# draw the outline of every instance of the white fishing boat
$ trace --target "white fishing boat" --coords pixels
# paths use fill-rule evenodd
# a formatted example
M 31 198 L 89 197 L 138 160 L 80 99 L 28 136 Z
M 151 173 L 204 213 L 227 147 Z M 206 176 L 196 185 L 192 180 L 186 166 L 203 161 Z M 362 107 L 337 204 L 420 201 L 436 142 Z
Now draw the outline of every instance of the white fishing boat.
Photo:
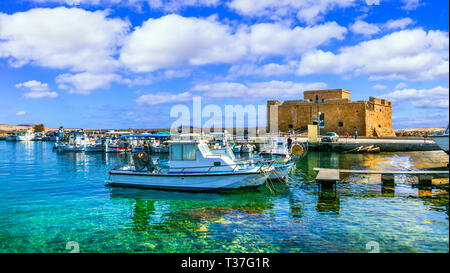
M 235 145 L 232 150 L 233 150 L 234 153 L 241 153 L 242 145 Z
M 449 127 L 448 125 L 444 133 L 435 133 L 434 135 L 430 136 L 439 147 L 448 154 L 449 154 Z
M 33 133 L 29 130 L 25 131 L 27 132 L 20 132 L 15 135 L 15 140 L 18 141 L 29 141 L 34 140 L 35 137 Z
M 59 152 L 80 152 L 85 150 L 87 139 L 87 137 L 83 130 L 78 132 L 71 132 L 68 136 L 67 141 L 55 143 L 56 147 Z
M 88 138 L 87 138 L 85 146 L 85 152 L 104 152 L 104 139 L 102 139 L 101 135 L 95 134 L 97 135 L 92 135 Z
M 102 152 L 104 151 L 104 147 L 103 147 L 102 143 L 95 142 L 93 143 L 86 144 L 85 148 L 85 152 Z
M 38 132 L 34 134 L 34 140 L 37 141 L 43 141 L 45 137 L 45 133 L 43 132 Z
M 253 152 L 255 148 L 253 145 L 249 144 L 244 144 L 246 145 L 242 145 L 241 149 L 241 153 L 253 153 Z
M 113 140 L 106 142 L 105 147 L 105 152 L 108 153 L 123 153 L 131 151 L 131 147 L 128 142 L 128 141 L 121 139 L 115 139 L 117 140 Z
M 235 162 L 237 162 L 237 160 L 232 149 L 231 150 L 231 146 L 227 145 L 229 146 L 216 148 L 210 150 L 213 154 L 220 155 L 225 155 L 232 159 Z
M 268 179 L 273 180 L 285 180 L 288 176 L 291 169 L 294 164 L 291 153 L 288 147 L 284 137 L 269 137 L 269 143 L 265 145 L 265 150 L 259 153 L 260 158 L 267 160 L 272 160 L 274 161 L 272 165 L 274 167 L 274 171 L 270 173 Z
M 169 153 L 169 146 L 166 144 L 161 143 L 161 140 L 156 140 L 151 143 L 150 148 L 152 153 Z
M 168 142 L 169 148 L 169 161 L 164 165 L 156 166 L 146 153 L 136 153 L 134 159 L 135 166 L 117 168 L 109 172 L 110 177 L 107 181 L 107 185 L 116 186 L 151 188 L 173 190 L 204 191 L 229 190 L 250 187 L 257 187 L 261 185 L 265 182 L 267 174 L 273 167 L 267 166 L 257 166 L 253 164 L 247 164 L 237 165 L 232 159 L 225 155 L 218 155 L 212 153 L 204 140 L 177 140 Z

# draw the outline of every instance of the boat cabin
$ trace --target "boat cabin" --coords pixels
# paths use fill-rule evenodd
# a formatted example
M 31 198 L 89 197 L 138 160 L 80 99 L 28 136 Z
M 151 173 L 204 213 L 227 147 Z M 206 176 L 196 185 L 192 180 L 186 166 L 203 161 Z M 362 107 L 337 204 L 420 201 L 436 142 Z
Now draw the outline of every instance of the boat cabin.
M 266 147 L 266 151 L 264 151 L 270 153 L 283 154 L 288 154 L 289 152 L 287 145 L 287 144 L 284 137 L 271 137 L 270 139 L 269 137 L 269 142 L 267 146 Z
M 84 146 L 86 142 L 87 138 L 86 134 L 82 131 L 78 131 L 80 132 L 72 132 L 69 134 L 68 145 L 77 146 Z
M 168 141 L 169 149 L 169 160 L 168 164 L 171 172 L 195 173 L 202 172 L 228 172 L 234 170 L 232 169 L 238 170 L 239 168 L 230 157 L 225 154 L 213 154 L 204 140 L 177 140 L 175 141 Z

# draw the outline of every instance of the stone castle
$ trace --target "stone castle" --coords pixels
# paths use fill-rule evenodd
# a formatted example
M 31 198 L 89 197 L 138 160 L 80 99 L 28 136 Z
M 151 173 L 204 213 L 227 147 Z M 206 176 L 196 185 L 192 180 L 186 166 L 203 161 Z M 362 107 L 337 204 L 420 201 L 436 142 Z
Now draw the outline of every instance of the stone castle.
M 307 125 L 316 124 L 318 112 L 323 113 L 324 123 L 324 128 L 319 130 L 321 134 L 328 132 L 335 132 L 341 136 L 347 134 L 352 137 L 356 129 L 359 136 L 396 136 L 392 127 L 392 103 L 386 100 L 372 97 L 367 101 L 350 101 L 350 91 L 342 89 L 328 89 L 326 90 L 320 90 L 304 91 L 304 100 L 289 100 L 282 103 L 277 100 L 271 100 L 267 102 L 268 124 L 270 129 L 270 109 L 277 109 L 270 106 L 277 106 L 278 110 L 278 130 L 282 132 L 286 132 L 294 130 L 299 131 L 306 131 Z

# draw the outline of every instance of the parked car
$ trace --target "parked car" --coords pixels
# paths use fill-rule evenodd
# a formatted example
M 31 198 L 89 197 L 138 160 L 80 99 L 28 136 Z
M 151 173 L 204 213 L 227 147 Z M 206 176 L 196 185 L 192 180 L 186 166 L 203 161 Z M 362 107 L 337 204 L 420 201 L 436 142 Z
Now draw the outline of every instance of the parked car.
M 337 142 L 339 139 L 339 137 L 337 133 L 333 132 L 328 132 L 324 134 L 322 138 L 322 142 Z

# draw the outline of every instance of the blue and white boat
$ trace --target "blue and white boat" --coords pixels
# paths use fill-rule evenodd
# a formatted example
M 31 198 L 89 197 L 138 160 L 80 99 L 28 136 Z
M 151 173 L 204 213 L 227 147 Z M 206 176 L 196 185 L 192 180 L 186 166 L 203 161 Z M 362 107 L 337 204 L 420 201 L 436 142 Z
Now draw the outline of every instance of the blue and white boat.
M 442 150 L 448 154 L 449 154 L 449 126 L 447 126 L 446 130 L 442 133 L 436 133 L 431 136 L 431 137 L 434 141 Z
M 268 179 L 273 180 L 286 180 L 295 162 L 292 159 L 291 151 L 288 149 L 287 144 L 284 137 L 271 137 L 268 144 L 266 146 L 264 151 L 259 153 L 260 158 L 264 160 L 273 160 L 272 167 L 273 165 L 274 169 L 269 175 Z
M 104 152 L 105 149 L 102 141 L 100 140 L 94 140 L 96 141 L 91 141 L 86 144 L 85 147 L 85 152 Z
M 87 141 L 87 137 L 84 131 L 79 131 L 77 132 L 71 132 L 68 137 L 67 141 L 54 143 L 56 148 L 59 152 L 80 152 L 85 150 L 86 145 Z
M 135 166 L 130 166 L 113 169 L 109 173 L 110 177 L 107 181 L 107 185 L 116 186 L 150 188 L 170 190 L 203 191 L 231 190 L 252 187 L 257 187 L 265 183 L 268 174 L 273 168 L 269 166 L 252 164 L 236 164 L 228 155 L 213 154 L 204 140 L 176 140 L 174 141 L 168 141 L 169 149 L 169 160 L 166 165 L 161 164 L 155 165 L 151 159 L 145 159 L 146 153 L 138 153 L 135 157 Z M 138 159 L 141 154 L 144 158 Z
M 29 141 L 34 140 L 35 136 L 30 130 L 25 131 L 27 132 L 20 132 L 15 135 L 15 140 L 18 141 Z

